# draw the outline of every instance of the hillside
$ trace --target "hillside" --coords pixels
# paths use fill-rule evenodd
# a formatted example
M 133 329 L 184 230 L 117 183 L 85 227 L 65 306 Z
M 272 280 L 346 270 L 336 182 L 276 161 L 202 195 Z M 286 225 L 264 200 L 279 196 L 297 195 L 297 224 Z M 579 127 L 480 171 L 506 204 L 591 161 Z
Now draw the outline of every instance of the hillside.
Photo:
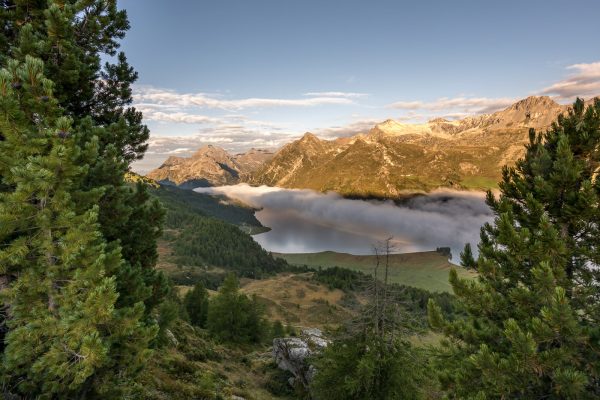
M 157 189 L 151 189 L 150 193 L 161 202 L 166 211 L 164 235 L 159 242 L 159 264 L 168 270 L 168 274 L 176 284 L 194 284 L 198 276 L 203 275 L 206 285 L 216 287 L 225 275 L 224 270 L 235 272 L 241 276 L 256 278 L 271 275 L 284 269 L 286 264 L 283 260 L 275 259 L 248 235 L 269 229 L 263 227 L 253 214 L 254 210 L 245 206 L 229 202 L 223 198 L 200 194 L 195 192 L 163 185 Z M 204 273 L 210 269 L 210 274 Z
M 309 272 L 301 274 L 286 273 L 262 280 L 247 280 L 243 283 L 242 290 L 245 294 L 258 296 L 265 307 L 269 319 L 283 321 L 287 324 L 299 327 L 316 327 L 324 329 L 328 327 L 339 325 L 350 318 L 356 311 L 355 306 L 345 303 L 347 296 L 342 290 L 329 288 L 311 278 L 313 274 Z
M 544 96 L 526 98 L 499 112 L 452 121 L 438 118 L 423 124 L 405 124 L 390 120 L 378 124 L 366 134 L 360 134 L 345 140 L 322 140 L 310 133 L 280 149 L 273 158 L 254 173 L 251 179 L 251 184 L 298 188 L 306 188 L 322 191 L 332 190 L 347 195 L 395 197 L 406 192 L 427 191 L 440 187 L 460 189 L 485 189 L 494 187 L 501 176 L 501 167 L 506 164 L 513 164 L 523 153 L 530 128 L 545 129 L 567 108 Z
M 448 279 L 450 269 L 452 265 L 448 261 L 447 257 L 437 252 L 426 252 L 399 254 L 390 254 L 390 282 L 419 288 L 434 292 L 452 292 Z M 274 256 L 283 258 L 292 265 L 305 265 L 311 267 L 317 267 L 330 268 L 335 266 L 365 273 L 372 274 L 375 263 L 375 255 L 356 255 L 326 251 L 327 252 L 288 254 L 278 253 Z M 474 277 L 475 274 L 462 268 L 456 267 L 460 277 Z
M 247 180 L 250 175 L 273 155 L 269 151 L 253 149 L 247 152 L 232 156 L 222 148 L 211 145 L 206 145 L 197 150 L 190 158 L 171 156 L 158 168 L 148 173 L 147 177 L 164 184 L 171 184 L 187 188 L 225 185 L 238 183 Z
M 364 274 L 337 268 L 309 268 L 290 265 L 266 252 L 244 232 L 229 223 L 240 226 L 251 223 L 252 210 L 236 204 L 226 203 L 221 198 L 208 196 L 170 186 L 161 186 L 150 191 L 163 203 L 167 213 L 164 236 L 159 240 L 159 259 L 156 268 L 166 275 L 175 287 L 170 300 L 179 302 L 195 283 L 202 281 L 214 297 L 227 272 L 234 272 L 241 276 L 241 293 L 254 297 L 264 311 L 267 327 L 279 320 L 285 327 L 285 334 L 294 335 L 305 327 L 320 328 L 329 333 L 356 317 L 365 301 L 363 289 Z M 300 398 L 288 384 L 289 374 L 277 368 L 271 354 L 270 338 L 263 343 L 238 347 L 218 342 L 206 330 L 190 325 L 184 315 L 170 324 L 167 341 L 150 361 L 140 380 L 139 391 L 142 398 L 155 399 L 214 398 L 228 398 L 233 395 L 248 399 L 285 399 Z M 397 284 L 394 294 L 411 320 L 408 325 L 410 340 L 419 344 L 436 343 L 440 339 L 429 332 L 427 326 L 426 306 L 431 298 L 442 306 L 447 315 L 453 315 L 455 308 L 453 297 L 446 293 L 439 294 Z M 437 275 L 447 278 L 448 264 L 444 256 L 431 252 L 391 257 L 407 268 L 420 269 L 427 272 L 418 276 L 424 280 L 433 277 L 429 286 L 437 290 Z M 318 265 L 348 265 L 355 271 L 368 271 L 372 258 L 333 253 L 334 257 L 318 255 L 303 263 Z M 396 275 L 393 267 L 392 278 L 394 282 L 406 282 L 405 277 Z

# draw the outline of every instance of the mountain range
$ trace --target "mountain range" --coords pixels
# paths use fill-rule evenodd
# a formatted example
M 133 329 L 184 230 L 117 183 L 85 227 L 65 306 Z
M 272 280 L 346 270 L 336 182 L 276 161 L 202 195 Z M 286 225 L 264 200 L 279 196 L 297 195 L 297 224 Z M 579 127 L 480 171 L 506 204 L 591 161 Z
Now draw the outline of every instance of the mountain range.
M 516 102 L 502 111 L 454 120 L 437 118 L 421 124 L 401 123 L 390 119 L 376 125 L 370 131 L 349 137 L 326 141 L 309 132 L 301 138 L 285 145 L 274 153 L 253 149 L 246 153 L 232 156 L 222 149 L 211 145 L 202 147 L 190 158 L 170 157 L 157 169 L 147 175 L 152 179 L 185 187 L 224 185 L 247 182 L 253 185 L 265 185 L 292 188 L 306 188 L 321 191 L 335 191 L 346 196 L 375 197 L 396 197 L 410 193 L 428 191 L 442 187 L 457 189 L 486 189 L 495 187 L 500 178 L 502 165 L 512 164 L 523 155 L 530 127 L 539 130 L 547 129 L 557 117 L 569 108 L 545 96 L 533 96 Z

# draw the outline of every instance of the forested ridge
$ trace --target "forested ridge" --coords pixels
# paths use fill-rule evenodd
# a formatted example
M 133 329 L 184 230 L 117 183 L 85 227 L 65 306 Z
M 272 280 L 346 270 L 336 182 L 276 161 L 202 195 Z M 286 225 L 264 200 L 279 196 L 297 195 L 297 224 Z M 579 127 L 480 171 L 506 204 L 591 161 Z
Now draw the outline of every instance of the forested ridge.
M 288 264 L 283 260 L 275 258 L 263 249 L 248 235 L 241 231 L 236 227 L 211 218 L 193 218 L 190 222 L 178 235 L 173 244 L 173 249 L 176 263 L 183 265 L 206 265 L 221 266 L 233 271 L 241 276 L 257 279 L 261 277 L 283 271 Z
M 239 226 L 245 226 L 257 228 L 262 228 L 261 224 L 254 215 L 254 210 L 252 208 L 239 204 L 234 203 L 222 196 L 217 196 L 202 194 L 168 185 L 160 185 L 156 184 L 148 191 L 163 203 L 167 210 L 165 225 L 170 228 L 179 228 L 189 223 L 185 219 L 191 215 L 208 216 Z
M 253 240 L 251 236 L 239 228 L 250 225 L 257 227 L 262 226 L 255 218 L 252 210 L 241 205 L 223 204 L 222 198 L 199 194 L 191 191 L 161 185 L 158 189 L 152 190 L 151 194 L 159 199 L 166 212 L 165 227 L 171 231 L 164 238 L 169 242 L 173 260 L 178 266 L 221 267 L 242 277 L 255 278 L 271 275 L 284 270 L 288 267 L 284 260 L 276 259 Z

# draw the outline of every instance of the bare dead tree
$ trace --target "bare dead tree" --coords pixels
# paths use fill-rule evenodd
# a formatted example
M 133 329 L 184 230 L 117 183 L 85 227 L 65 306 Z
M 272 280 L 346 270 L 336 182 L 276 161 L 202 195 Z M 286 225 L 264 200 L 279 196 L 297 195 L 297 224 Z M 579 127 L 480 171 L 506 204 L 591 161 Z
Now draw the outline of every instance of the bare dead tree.
M 373 249 L 376 259 L 373 276 L 374 276 L 373 283 L 374 310 L 374 314 L 375 318 L 373 318 L 374 330 L 377 335 L 379 332 L 379 328 L 380 314 L 379 316 L 380 305 L 379 292 L 380 294 L 379 286 L 378 271 L 379 273 L 380 261 L 379 248 L 375 245 L 373 245 Z
M 396 249 L 393 243 L 393 237 L 389 237 L 373 246 L 374 262 L 373 273 L 360 284 L 361 290 L 359 296 L 367 300 L 358 314 L 346 324 L 346 329 L 342 336 L 350 336 L 360 333 L 364 335 L 370 333 L 391 344 L 399 334 L 410 331 L 407 327 L 414 323 L 411 319 L 415 317 L 406 312 L 401 300 L 403 288 L 390 283 L 391 271 L 391 257 Z

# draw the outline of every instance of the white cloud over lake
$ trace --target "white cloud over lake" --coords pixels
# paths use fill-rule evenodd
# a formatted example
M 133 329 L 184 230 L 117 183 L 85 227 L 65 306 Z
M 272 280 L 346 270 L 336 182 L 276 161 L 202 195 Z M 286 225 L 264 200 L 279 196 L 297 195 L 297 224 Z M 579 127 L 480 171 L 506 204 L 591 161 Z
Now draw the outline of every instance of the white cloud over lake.
M 195 189 L 202 193 L 222 194 L 263 210 L 256 215 L 268 226 L 272 227 L 274 231 L 254 237 L 270 251 L 305 252 L 332 250 L 368 254 L 373 243 L 393 235 L 398 251 L 403 252 L 432 250 L 444 246 L 451 247 L 455 261 L 467 241 L 475 246 L 479 239 L 480 228 L 484 223 L 492 220 L 492 213 L 485 203 L 483 193 L 478 193 L 440 190 L 429 194 L 415 197 L 398 206 L 391 201 L 371 201 L 346 199 L 335 193 L 321 193 L 310 190 L 286 189 L 262 186 L 256 187 L 241 185 Z

